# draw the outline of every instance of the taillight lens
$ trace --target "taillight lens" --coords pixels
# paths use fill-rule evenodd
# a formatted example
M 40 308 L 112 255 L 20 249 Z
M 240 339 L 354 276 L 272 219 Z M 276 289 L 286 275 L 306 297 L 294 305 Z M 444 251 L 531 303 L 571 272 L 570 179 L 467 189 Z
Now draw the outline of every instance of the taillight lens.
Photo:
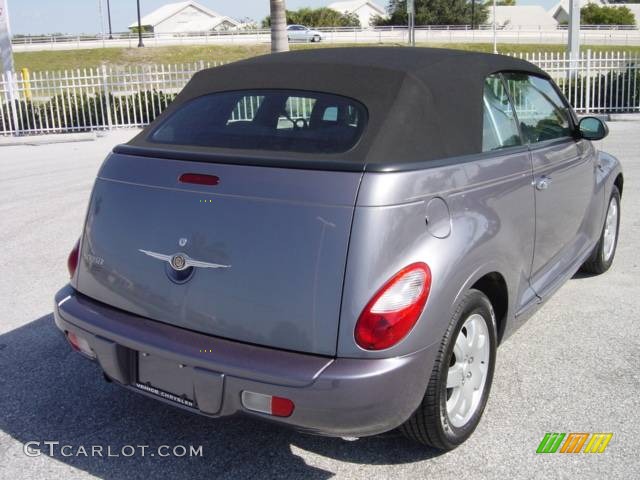
M 68 256 L 67 265 L 70 277 L 73 277 L 77 268 L 79 259 L 79 252 L 80 244 L 78 240 Z
M 294 402 L 291 400 L 286 398 L 247 391 L 243 391 L 241 395 L 241 400 L 244 407 L 249 410 L 264 413 L 270 415 L 281 417 L 290 417 L 295 408 Z
M 355 340 L 360 347 L 367 350 L 380 350 L 388 348 L 396 344 L 405 337 L 414 326 L 423 310 L 431 288 L 431 271 L 426 263 L 415 263 L 406 267 L 393 276 L 376 294 L 367 305 L 361 314 L 356 324 L 355 331 Z
M 67 338 L 69 342 L 74 350 L 83 354 L 92 359 L 96 359 L 96 355 L 88 342 L 85 338 L 79 336 L 72 332 L 67 332 Z

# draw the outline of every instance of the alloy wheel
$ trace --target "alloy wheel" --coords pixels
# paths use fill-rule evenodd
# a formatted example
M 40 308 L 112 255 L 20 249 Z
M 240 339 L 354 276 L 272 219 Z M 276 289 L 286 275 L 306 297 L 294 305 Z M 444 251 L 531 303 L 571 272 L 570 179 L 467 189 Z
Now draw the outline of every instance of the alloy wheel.
M 612 198 L 608 208 L 605 222 L 605 226 L 603 238 L 603 259 L 606 263 L 610 260 L 614 252 L 618 227 L 618 220 L 619 210 L 616 198 Z
M 479 313 L 474 313 L 467 318 L 457 336 L 449 366 L 447 378 L 447 396 L 446 407 L 449 423 L 458 429 L 465 426 L 477 410 L 481 402 L 485 388 L 490 357 L 490 340 L 486 321 Z

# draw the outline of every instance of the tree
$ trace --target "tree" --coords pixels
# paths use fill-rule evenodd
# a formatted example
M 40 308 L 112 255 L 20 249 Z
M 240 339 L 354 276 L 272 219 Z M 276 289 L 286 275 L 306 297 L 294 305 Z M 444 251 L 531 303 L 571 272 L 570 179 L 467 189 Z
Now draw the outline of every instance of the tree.
M 141 28 L 143 33 L 151 33 L 153 32 L 153 28 L 149 25 L 142 25 Z M 138 26 L 134 26 L 129 28 L 132 33 L 138 33 Z
M 307 8 L 302 8 L 296 11 L 286 11 L 287 24 L 300 24 L 311 27 L 356 27 L 360 26 L 359 17 L 354 13 L 341 13 L 329 8 L 319 8 L 315 9 Z M 271 24 L 269 16 L 262 21 L 263 27 L 268 28 Z
M 271 53 L 288 51 L 289 47 L 286 29 L 286 9 L 284 0 L 270 0 L 270 16 L 273 21 L 271 27 Z
M 516 0 L 498 0 L 496 3 L 497 6 L 515 6 L 516 4 Z M 488 6 L 492 6 L 493 4 L 493 0 L 489 0 L 486 2 Z
M 466 25 L 472 23 L 472 1 L 468 0 L 415 0 L 416 20 L 416 25 Z M 390 0 L 387 9 L 389 17 L 385 19 L 378 17 L 374 20 L 376 25 L 406 25 L 408 20 L 406 6 L 406 0 Z M 475 12 L 474 25 L 485 23 L 488 16 L 488 6 L 481 0 L 475 0 Z
M 581 24 L 588 25 L 635 25 L 635 18 L 633 13 L 628 8 L 623 6 L 619 7 L 599 6 L 595 4 L 589 4 L 582 8 L 581 9 Z

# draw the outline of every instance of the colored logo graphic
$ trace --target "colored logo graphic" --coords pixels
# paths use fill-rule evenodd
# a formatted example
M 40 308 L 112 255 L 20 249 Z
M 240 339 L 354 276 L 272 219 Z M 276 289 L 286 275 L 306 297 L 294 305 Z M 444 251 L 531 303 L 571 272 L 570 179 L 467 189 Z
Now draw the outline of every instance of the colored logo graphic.
M 603 453 L 612 437 L 614 433 L 546 433 L 535 453 L 581 453 Z

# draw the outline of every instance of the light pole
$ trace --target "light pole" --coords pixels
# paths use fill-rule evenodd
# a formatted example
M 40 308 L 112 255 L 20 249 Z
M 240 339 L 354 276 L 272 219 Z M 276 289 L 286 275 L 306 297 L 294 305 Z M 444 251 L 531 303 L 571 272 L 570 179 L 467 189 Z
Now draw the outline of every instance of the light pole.
M 110 9 L 110 0 L 107 0 L 107 9 L 108 21 L 109 35 L 109 39 L 113 39 L 112 32 L 112 27 Z
M 137 9 L 138 29 L 138 37 L 139 41 L 138 43 L 138 47 L 144 47 L 142 36 L 141 13 L 140 15 L 140 0 L 137 0 Z
M 472 0 L 471 19 L 471 30 L 474 30 L 475 20 L 475 0 Z

